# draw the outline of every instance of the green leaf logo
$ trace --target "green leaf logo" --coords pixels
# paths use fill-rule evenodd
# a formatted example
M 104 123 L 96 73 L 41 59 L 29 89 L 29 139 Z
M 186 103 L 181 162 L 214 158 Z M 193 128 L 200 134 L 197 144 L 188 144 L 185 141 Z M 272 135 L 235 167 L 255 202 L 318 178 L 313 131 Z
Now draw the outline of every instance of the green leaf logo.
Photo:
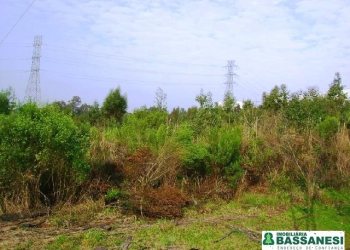
M 272 233 L 268 233 L 270 232 L 264 234 L 263 246 L 264 245 L 274 245 L 274 242 Z

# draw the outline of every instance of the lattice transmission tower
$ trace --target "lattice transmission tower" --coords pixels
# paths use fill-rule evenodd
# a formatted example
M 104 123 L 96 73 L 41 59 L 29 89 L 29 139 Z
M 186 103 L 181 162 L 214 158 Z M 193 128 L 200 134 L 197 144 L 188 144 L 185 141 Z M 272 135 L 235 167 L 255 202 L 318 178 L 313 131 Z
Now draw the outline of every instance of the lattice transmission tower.
M 27 102 L 31 102 L 40 103 L 41 99 L 40 78 L 40 64 L 41 52 L 42 40 L 42 36 L 35 36 L 33 46 L 33 51 L 32 60 L 31 71 L 28 83 L 26 89 L 26 91 L 25 98 Z
M 226 80 L 227 79 L 225 83 L 226 85 L 226 93 L 233 94 L 233 86 L 235 82 L 234 79 L 237 75 L 234 71 L 235 67 L 236 69 L 237 67 L 234 60 L 228 60 L 227 65 L 228 66 L 224 66 L 227 68 Z

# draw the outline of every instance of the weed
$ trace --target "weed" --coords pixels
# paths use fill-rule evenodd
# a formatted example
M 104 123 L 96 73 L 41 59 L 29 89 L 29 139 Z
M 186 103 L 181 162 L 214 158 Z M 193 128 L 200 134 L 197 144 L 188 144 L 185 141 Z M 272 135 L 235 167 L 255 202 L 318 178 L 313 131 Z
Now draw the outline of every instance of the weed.
M 85 225 L 91 222 L 96 217 L 98 213 L 102 211 L 104 205 L 102 200 L 98 201 L 87 200 L 78 204 L 65 204 L 57 210 L 54 214 L 50 219 L 51 224 L 57 227 L 63 227 L 80 226 Z

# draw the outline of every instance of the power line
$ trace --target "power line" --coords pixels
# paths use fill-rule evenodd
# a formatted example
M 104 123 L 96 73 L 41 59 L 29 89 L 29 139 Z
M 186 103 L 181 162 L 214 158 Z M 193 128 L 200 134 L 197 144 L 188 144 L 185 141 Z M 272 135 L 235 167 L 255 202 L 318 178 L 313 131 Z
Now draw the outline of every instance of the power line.
M 215 74 L 197 73 L 177 72 L 165 72 L 153 70 L 142 69 L 138 69 L 122 67 L 113 67 L 114 70 L 118 70 L 134 72 L 138 72 L 145 73 L 154 74 L 181 75 L 197 76 L 212 77 L 217 77 L 222 75 L 220 74 Z M 75 66 L 79 66 L 83 63 L 93 66 L 101 66 L 103 65 L 94 64 L 84 61 L 80 61 L 80 62 L 72 60 L 62 59 L 56 59 L 49 57 L 43 57 L 43 60 L 55 63 L 60 62 L 65 64 L 69 64 Z
M 100 81 L 109 81 L 124 82 L 128 82 L 134 84 L 138 84 L 143 83 L 147 85 L 157 84 L 172 85 L 187 85 L 191 86 L 196 85 L 211 85 L 213 84 L 208 82 L 204 83 L 203 82 L 199 83 L 188 83 L 181 81 L 176 82 L 162 81 L 157 81 L 151 80 L 147 81 L 143 80 L 136 80 L 124 79 L 116 78 L 112 76 L 103 76 L 83 75 L 79 75 L 75 74 L 65 73 L 58 71 L 47 70 L 43 69 L 42 71 L 44 72 L 48 72 L 51 74 L 56 74 L 63 78 L 66 77 L 70 79 L 72 78 L 77 79 L 83 80 Z
M 23 61 L 31 60 L 31 58 L 0 58 L 0 61 L 16 61 L 14 60 Z
M 210 67 L 214 67 L 218 68 L 222 66 L 219 65 L 211 64 L 189 63 L 179 62 L 174 61 L 170 62 L 160 61 L 153 61 L 143 58 L 139 58 L 120 55 L 112 54 L 101 53 L 95 52 L 91 52 L 91 50 L 85 50 L 73 48 L 70 48 L 59 46 L 48 44 L 43 44 L 48 47 L 46 48 L 49 50 L 56 51 L 54 50 L 72 51 L 79 52 L 79 50 L 82 54 L 105 59 L 122 59 L 127 60 L 136 61 L 139 63 L 146 63 L 170 65 L 180 65 L 189 66 Z
M 1 45 L 14 29 L 21 20 L 30 9 L 32 7 L 36 0 L 33 0 L 25 10 L 14 24 L 1 40 L 0 43 L 0 47 Z

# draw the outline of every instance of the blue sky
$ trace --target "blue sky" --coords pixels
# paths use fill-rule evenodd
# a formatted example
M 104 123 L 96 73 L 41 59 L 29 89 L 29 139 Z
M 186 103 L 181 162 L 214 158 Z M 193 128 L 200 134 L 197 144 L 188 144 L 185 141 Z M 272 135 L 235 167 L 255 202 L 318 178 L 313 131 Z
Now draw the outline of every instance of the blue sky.
M 154 93 L 159 86 L 167 93 L 169 107 L 179 106 L 186 107 L 195 105 L 195 97 L 202 89 L 212 92 L 214 101 L 222 101 L 225 89 L 225 65 L 228 60 L 235 60 L 238 67 L 234 94 L 238 100 L 251 99 L 259 103 L 263 91 L 269 91 L 274 85 L 284 83 L 293 91 L 310 87 L 318 87 L 320 91 L 326 91 L 336 71 L 342 73 L 344 85 L 350 86 L 350 0 L 299 0 L 295 1 L 269 0 L 250 1 L 244 0 L 233 1 L 217 0 L 130 1 L 102 0 L 37 0 L 30 10 L 0 46 L 0 88 L 14 87 L 17 97 L 23 98 L 30 71 L 33 37 L 40 33 L 43 37 L 41 72 L 42 101 L 46 102 L 56 100 L 68 100 L 75 95 L 79 95 L 84 102 L 91 103 L 96 100 L 101 103 L 110 89 L 119 86 L 127 94 L 130 109 L 144 105 L 151 106 L 154 102 Z M 6 34 L 32 0 L 0 0 L 0 39 Z

